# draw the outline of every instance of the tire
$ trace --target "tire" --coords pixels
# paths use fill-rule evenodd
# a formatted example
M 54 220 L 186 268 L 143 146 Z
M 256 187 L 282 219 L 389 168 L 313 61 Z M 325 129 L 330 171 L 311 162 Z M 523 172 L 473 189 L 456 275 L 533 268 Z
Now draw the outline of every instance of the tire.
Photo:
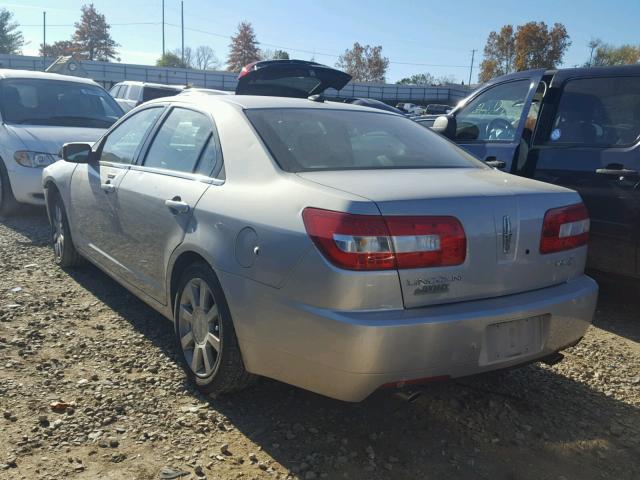
M 18 205 L 13 194 L 9 180 L 8 173 L 2 160 L 0 158 L 0 216 L 7 216 L 12 214 L 18 209 Z
M 82 263 L 82 259 L 74 246 L 70 231 L 67 215 L 60 195 L 56 192 L 52 201 L 51 216 L 51 226 L 52 244 L 55 263 L 63 268 L 68 268 L 77 266 Z
M 180 279 L 174 304 L 175 332 L 181 360 L 188 377 L 203 393 L 216 395 L 239 391 L 249 386 L 255 381 L 256 377 L 246 371 L 228 306 L 221 285 L 211 268 L 203 263 L 194 263 L 185 270 Z

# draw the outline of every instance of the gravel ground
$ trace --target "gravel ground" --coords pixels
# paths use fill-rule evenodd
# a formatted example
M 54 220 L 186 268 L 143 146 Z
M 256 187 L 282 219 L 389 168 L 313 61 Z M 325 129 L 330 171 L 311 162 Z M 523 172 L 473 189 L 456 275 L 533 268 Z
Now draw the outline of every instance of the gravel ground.
M 266 379 L 244 393 L 218 399 L 204 398 L 187 384 L 178 362 L 170 324 L 99 271 L 91 266 L 68 272 L 55 267 L 48 245 L 48 226 L 42 211 L 29 211 L 0 223 L 0 413 L 0 479 L 156 479 L 184 473 L 180 478 L 413 479 L 640 479 L 640 288 L 605 279 L 596 319 L 582 343 L 568 351 L 564 361 L 553 367 L 536 364 L 501 374 L 430 386 L 415 402 L 407 402 L 391 391 L 378 392 L 360 404 L 345 404 Z

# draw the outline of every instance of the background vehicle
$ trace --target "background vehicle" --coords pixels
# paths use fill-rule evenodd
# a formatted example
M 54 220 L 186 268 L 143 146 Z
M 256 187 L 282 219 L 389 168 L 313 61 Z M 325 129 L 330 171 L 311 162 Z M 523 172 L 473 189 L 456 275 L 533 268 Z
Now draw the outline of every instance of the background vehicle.
M 187 374 L 203 391 L 223 393 L 247 386 L 253 374 L 267 376 L 342 400 L 359 401 L 380 387 L 428 378 L 458 377 L 542 359 L 578 341 L 589 326 L 595 307 L 598 285 L 583 274 L 589 221 L 575 191 L 497 172 L 435 134 L 400 115 L 342 103 L 266 96 L 187 95 L 147 102 L 125 116 L 96 145 L 68 144 L 63 151 L 65 160 L 46 168 L 43 178 L 52 225 L 56 261 L 66 267 L 76 263 L 80 253 L 174 322 Z
M 110 93 L 116 100 L 125 112 L 149 100 L 176 95 L 185 89 L 184 86 L 132 81 L 126 81 L 115 84 L 110 90 Z
M 422 106 L 411 103 L 398 103 L 395 107 L 402 111 L 411 114 L 422 114 L 424 111 L 424 107 Z
M 58 160 L 60 149 L 64 143 L 74 139 L 93 142 L 123 114 L 122 110 L 108 93 L 93 81 L 81 78 L 41 72 L 1 69 L 0 74 L 0 112 L 2 123 L 0 127 L 0 214 L 10 213 L 18 203 L 45 205 L 41 182 L 42 168 Z
M 376 99 L 362 98 L 348 98 L 343 100 L 343 103 L 349 103 L 355 105 L 365 106 L 395 113 L 402 114 L 404 113 L 401 110 Z
M 589 211 L 592 223 L 588 266 L 598 270 L 640 278 L 640 65 L 630 66 L 549 71 L 537 70 L 521 72 L 494 79 L 470 96 L 447 117 L 437 119 L 434 127 L 474 155 L 505 171 L 572 188 L 580 193 Z
M 454 108 L 450 106 L 445 104 L 429 104 L 425 107 L 424 112 L 426 114 L 446 114 L 450 113 L 453 109 Z

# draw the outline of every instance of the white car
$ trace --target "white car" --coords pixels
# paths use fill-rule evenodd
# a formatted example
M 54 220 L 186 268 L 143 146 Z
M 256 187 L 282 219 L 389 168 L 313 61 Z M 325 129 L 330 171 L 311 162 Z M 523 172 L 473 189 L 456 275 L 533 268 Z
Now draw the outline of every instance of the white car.
M 89 143 L 96 141 L 115 121 L 123 115 L 123 111 L 108 93 L 93 80 L 50 73 L 4 69 L 0 69 L 0 179 L 0 214 L 8 214 L 20 203 L 45 206 L 41 180 L 43 168 L 59 159 L 59 151 L 64 143 L 80 138 Z

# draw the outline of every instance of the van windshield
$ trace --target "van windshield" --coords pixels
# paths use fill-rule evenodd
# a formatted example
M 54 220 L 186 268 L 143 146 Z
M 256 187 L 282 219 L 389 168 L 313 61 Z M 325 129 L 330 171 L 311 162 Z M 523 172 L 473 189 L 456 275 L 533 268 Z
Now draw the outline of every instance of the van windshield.
M 450 142 L 424 127 L 402 116 L 374 112 L 307 108 L 270 108 L 246 110 L 246 114 L 274 158 L 283 170 L 293 172 L 349 169 L 446 168 L 482 168 L 483 164 Z
M 65 81 L 37 79 L 16 79 L 4 79 L 0 83 L 0 108 L 4 122 L 11 124 L 22 124 L 56 126 L 65 126 L 99 128 L 108 128 L 119 118 L 123 115 L 123 111 L 108 93 L 97 86 Z

